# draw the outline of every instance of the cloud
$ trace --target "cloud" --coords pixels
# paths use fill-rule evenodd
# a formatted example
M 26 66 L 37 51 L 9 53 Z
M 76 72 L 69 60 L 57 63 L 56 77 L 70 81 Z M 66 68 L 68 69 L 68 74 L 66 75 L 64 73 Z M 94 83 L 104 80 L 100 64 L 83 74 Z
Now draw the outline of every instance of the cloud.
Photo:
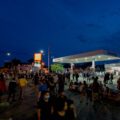
M 104 19 L 105 17 L 106 16 L 102 15 L 101 18 Z
M 110 36 L 106 38 L 105 38 L 102 40 L 101 41 L 106 49 L 111 49 L 112 51 L 116 51 L 116 52 L 120 51 L 120 46 L 119 48 L 120 44 L 119 45 L 120 37 L 120 31 L 118 31 L 116 32 Z
M 79 35 L 78 37 L 77 35 L 77 40 L 78 40 L 83 43 L 87 43 L 87 41 L 84 36 L 85 35 Z
M 119 11 L 114 11 L 110 13 L 110 16 L 119 16 L 120 15 Z
M 120 8 L 117 9 L 113 11 L 111 11 L 109 15 L 112 16 L 120 16 Z
M 85 25 L 90 28 L 96 28 L 101 29 L 103 27 L 97 24 L 90 23 Z

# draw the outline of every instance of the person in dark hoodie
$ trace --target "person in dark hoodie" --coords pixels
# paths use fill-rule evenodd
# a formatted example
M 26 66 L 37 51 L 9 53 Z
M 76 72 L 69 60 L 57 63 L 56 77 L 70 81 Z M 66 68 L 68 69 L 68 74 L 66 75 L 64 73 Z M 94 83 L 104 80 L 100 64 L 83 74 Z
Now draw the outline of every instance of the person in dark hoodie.
M 44 97 L 42 98 L 41 99 L 38 103 L 37 110 L 38 119 L 36 120 L 51 120 L 52 109 L 51 104 L 49 99 L 50 97 L 49 91 L 42 91 L 41 95 Z
M 16 87 L 17 86 L 15 78 L 14 78 L 10 81 L 8 89 L 8 103 L 11 97 L 12 97 L 12 102 L 16 101 L 15 100 Z
M 74 120 L 78 117 L 77 116 L 76 110 L 73 104 L 74 102 L 71 100 L 69 99 L 67 100 L 68 108 L 66 112 L 67 114 L 67 119 L 70 120 Z

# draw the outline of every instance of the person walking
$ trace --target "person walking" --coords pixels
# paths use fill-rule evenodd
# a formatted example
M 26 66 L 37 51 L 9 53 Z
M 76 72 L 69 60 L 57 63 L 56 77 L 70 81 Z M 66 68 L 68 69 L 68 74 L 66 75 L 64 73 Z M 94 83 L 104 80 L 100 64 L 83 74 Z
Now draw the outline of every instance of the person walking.
M 0 77 L 0 103 L 2 102 L 1 98 L 2 100 L 2 96 L 6 91 L 6 86 L 4 76 L 1 72 Z
M 52 108 L 49 100 L 50 96 L 48 91 L 42 91 L 41 95 L 44 97 L 38 102 L 37 110 L 37 114 L 38 118 L 37 120 L 51 120 L 52 112 Z
M 114 77 L 113 73 L 110 74 L 111 84 L 113 84 L 113 81 Z
M 56 102 L 56 111 L 54 112 L 53 119 L 51 120 L 69 120 L 68 117 L 67 113 L 68 107 L 67 100 L 60 98 L 62 99 L 58 99 Z
M 60 91 L 64 91 L 65 80 L 65 76 L 61 74 L 59 74 L 58 78 L 58 82 L 59 88 L 58 93 Z
M 81 87 L 81 98 L 80 102 L 83 103 L 84 96 L 86 99 L 86 104 L 88 104 L 88 84 L 87 86 L 86 82 L 85 80 Z
M 78 83 L 79 74 L 77 72 L 75 76 L 76 76 L 76 82 Z
M 117 81 L 117 87 L 119 91 L 120 89 L 120 77 Z
M 15 100 L 16 87 L 17 86 L 15 78 L 14 78 L 10 81 L 8 89 L 8 103 L 11 97 L 12 97 L 12 102 L 16 101 Z
M 22 76 L 19 78 L 20 91 L 20 95 L 19 99 L 24 99 L 24 89 L 28 82 L 27 81 L 24 77 L 24 75 L 20 75 Z
M 73 103 L 75 103 L 70 99 L 67 100 L 68 108 L 66 112 L 67 114 L 67 119 L 70 120 L 76 120 L 77 116 L 76 110 Z
M 97 80 L 99 79 L 94 79 L 94 81 L 92 85 L 92 99 L 93 103 L 93 107 L 96 111 L 97 108 L 96 108 L 99 101 L 99 93 L 100 87 L 98 81 Z
M 39 102 L 41 98 L 42 100 L 43 96 L 41 95 L 42 91 L 47 91 L 48 89 L 46 85 L 43 80 L 40 80 L 39 83 L 40 83 L 39 88 L 38 96 L 38 100 Z

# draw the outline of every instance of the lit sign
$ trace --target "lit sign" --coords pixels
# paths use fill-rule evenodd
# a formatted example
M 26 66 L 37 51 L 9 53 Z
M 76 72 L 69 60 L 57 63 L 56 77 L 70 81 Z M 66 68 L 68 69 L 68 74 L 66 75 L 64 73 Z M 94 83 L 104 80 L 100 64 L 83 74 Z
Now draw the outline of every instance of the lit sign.
M 34 56 L 34 61 L 42 61 L 42 54 L 40 53 L 35 53 Z
M 57 58 L 59 59 L 53 59 L 53 62 L 61 62 L 62 60 L 62 58 Z
M 41 64 L 35 63 L 34 66 L 40 68 L 41 66 Z

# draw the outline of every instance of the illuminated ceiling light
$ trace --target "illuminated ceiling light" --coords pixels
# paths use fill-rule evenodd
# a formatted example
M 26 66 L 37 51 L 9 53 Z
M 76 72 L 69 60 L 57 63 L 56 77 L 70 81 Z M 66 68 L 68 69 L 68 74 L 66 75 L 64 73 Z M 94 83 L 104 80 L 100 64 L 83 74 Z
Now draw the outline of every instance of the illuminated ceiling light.
M 109 57 L 108 60 L 113 59 Z
M 75 59 L 75 61 L 78 61 L 78 59 Z
M 98 58 L 101 58 L 101 56 L 98 56 Z

